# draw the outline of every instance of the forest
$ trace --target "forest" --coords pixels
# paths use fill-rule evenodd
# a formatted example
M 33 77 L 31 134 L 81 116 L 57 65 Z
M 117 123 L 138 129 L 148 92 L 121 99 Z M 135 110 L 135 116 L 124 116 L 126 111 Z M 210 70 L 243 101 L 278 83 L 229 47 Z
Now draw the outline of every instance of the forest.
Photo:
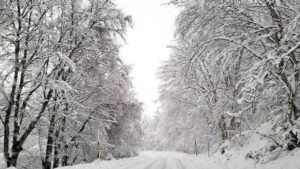
M 0 118 L 1 122 L 0 131 L 0 148 L 5 160 L 7 167 L 16 166 L 23 168 L 41 168 L 48 169 L 76 164 L 84 162 L 90 162 L 97 158 L 96 147 L 99 142 L 102 151 L 103 158 L 118 158 L 130 156 L 136 154 L 142 132 L 140 122 L 142 106 L 140 102 L 136 99 L 129 76 L 130 68 L 119 57 L 119 47 L 124 39 L 125 33 L 131 25 L 131 17 L 126 15 L 110 0 L 57 0 L 53 1 L 45 0 L 0 0 Z
M 156 132 L 147 136 L 147 144 L 159 150 L 172 149 L 189 153 L 213 151 L 224 151 L 255 132 L 270 142 L 267 146 L 255 153 L 250 153 L 249 157 L 259 159 L 268 153 L 267 149 L 283 152 L 292 150 L 300 147 L 300 125 L 299 121 L 300 109 L 300 1 L 295 0 L 176 0 L 169 3 L 181 9 L 176 20 L 175 43 L 169 47 L 172 51 L 170 57 L 161 67 L 158 74 L 161 81 L 159 101 L 161 105 L 153 121 L 146 124 L 146 133 Z
M 251 169 L 256 166 L 262 169 L 284 166 L 291 169 L 299 167 L 296 159 L 300 152 L 300 0 L 170 0 L 160 5 L 165 7 L 172 6 L 179 10 L 176 20 L 173 41 L 168 47 L 171 51 L 168 59 L 162 63 L 156 75 L 160 82 L 159 90 L 158 107 L 153 118 L 144 114 L 143 102 L 138 99 L 131 76 L 132 68 L 120 56 L 120 50 L 126 42 L 128 30 L 134 29 L 134 17 L 124 12 L 115 0 L 0 0 L 0 168 L 13 167 L 24 169 L 48 169 L 77 166 L 83 163 L 91 163 L 85 167 L 91 169 L 197 169 L 203 165 L 208 169 Z M 173 154 L 167 151 L 181 152 L 183 154 Z M 163 152 L 145 152 L 144 150 L 159 151 Z M 159 32 L 149 32 L 155 34 Z M 190 155 L 195 154 L 195 158 Z

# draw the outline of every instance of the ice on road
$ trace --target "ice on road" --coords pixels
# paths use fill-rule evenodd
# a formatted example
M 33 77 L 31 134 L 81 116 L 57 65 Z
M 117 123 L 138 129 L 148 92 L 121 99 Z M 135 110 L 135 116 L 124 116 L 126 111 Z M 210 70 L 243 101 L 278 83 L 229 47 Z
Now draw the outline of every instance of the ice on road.
M 130 158 L 118 160 L 106 161 L 97 161 L 93 163 L 89 164 L 85 164 L 74 166 L 62 168 L 60 169 L 221 169 L 221 167 L 217 165 L 215 161 L 209 158 L 205 155 L 200 155 L 197 157 L 181 153 L 167 152 L 146 152 L 141 155 L 137 157 Z

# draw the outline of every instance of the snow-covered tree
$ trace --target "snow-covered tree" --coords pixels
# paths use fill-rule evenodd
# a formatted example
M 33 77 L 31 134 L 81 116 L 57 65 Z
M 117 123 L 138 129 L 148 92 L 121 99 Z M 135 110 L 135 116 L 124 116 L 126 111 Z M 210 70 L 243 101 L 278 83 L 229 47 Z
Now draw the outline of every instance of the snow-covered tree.
M 242 1 L 226 0 L 222 1 L 210 0 L 196 1 L 192 0 L 176 1 L 175 5 L 179 5 L 182 9 L 177 19 L 177 29 L 175 35 L 176 45 L 172 46 L 173 53 L 162 68 L 161 75 L 162 82 L 161 99 L 163 109 L 162 113 L 169 117 L 161 122 L 167 127 L 172 122 L 166 119 L 171 117 L 182 121 L 185 117 L 194 118 L 193 114 L 199 114 L 202 119 L 191 124 L 196 126 L 204 120 L 207 126 L 203 130 L 209 129 L 210 138 L 226 140 L 242 131 L 255 128 L 267 121 L 274 120 L 274 117 L 278 116 L 292 128 L 299 128 L 297 120 L 299 116 L 299 46 L 299 13 L 300 5 L 297 0 L 288 1 L 274 0 Z M 173 134 L 173 128 L 164 130 Z M 295 136 L 296 129 L 289 134 Z M 190 130 L 182 129 L 183 133 Z M 296 148 L 300 144 L 296 142 Z M 273 124 L 276 126 L 284 124 Z M 187 123 L 183 126 L 191 125 Z M 191 138 L 187 141 L 191 143 Z
M 6 161 L 7 167 L 16 166 L 19 156 L 24 156 L 33 150 L 39 159 L 43 159 L 40 164 L 46 169 L 54 168 L 60 165 L 64 166 L 90 159 L 83 159 L 78 156 L 83 150 L 83 143 L 96 147 L 97 137 L 103 138 L 101 144 L 107 144 L 109 139 L 104 139 L 109 132 L 104 129 L 120 123 L 127 125 L 136 125 L 132 128 L 126 128 L 119 132 L 115 137 L 123 138 L 125 134 L 132 135 L 139 134 L 140 104 L 134 99 L 127 66 L 123 64 L 119 57 L 119 43 L 125 36 L 126 31 L 131 22 L 131 18 L 123 14 L 111 0 L 89 0 L 81 1 L 77 0 L 57 1 L 31 0 L 26 1 L 14 0 L 11 1 L 1 1 L 0 10 L 0 70 L 0 109 L 1 107 L 0 118 L 3 125 L 3 150 Z M 135 148 L 131 141 L 124 138 L 122 144 L 128 144 L 128 149 Z M 105 131 L 96 136 L 99 130 Z M 32 142 L 39 146 L 31 147 Z M 119 109 L 120 105 L 128 105 Z M 128 107 L 136 107 L 130 111 Z M 19 167 L 26 164 L 18 163 Z M 40 153 L 39 158 L 36 152 Z

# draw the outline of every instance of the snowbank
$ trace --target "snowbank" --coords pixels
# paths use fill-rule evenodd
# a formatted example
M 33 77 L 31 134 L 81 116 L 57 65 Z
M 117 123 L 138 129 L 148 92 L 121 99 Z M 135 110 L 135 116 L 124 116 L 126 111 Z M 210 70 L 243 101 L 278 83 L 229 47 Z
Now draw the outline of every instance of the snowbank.
M 266 123 L 256 130 L 252 131 L 248 131 L 243 133 L 232 140 L 228 142 L 223 145 L 225 153 L 218 152 L 212 157 L 221 165 L 225 167 L 225 169 L 288 169 L 300 169 L 300 159 L 299 161 L 300 153 L 299 147 L 291 151 L 279 147 L 273 146 L 275 144 L 273 139 L 266 136 L 270 133 L 271 129 L 271 125 Z
M 225 169 L 278 169 L 299 169 L 300 167 L 300 159 L 299 161 L 300 153 L 300 149 L 296 149 L 292 151 L 280 153 L 275 155 L 277 159 L 274 159 L 270 158 L 266 163 L 260 162 L 258 162 L 253 159 L 248 159 L 246 158 L 248 150 L 252 150 L 252 151 L 258 148 L 259 147 L 253 148 L 251 148 L 251 142 L 247 147 L 239 149 L 231 150 L 224 155 L 216 155 L 213 157 L 219 161 L 221 165 L 225 166 Z M 252 143 L 255 145 L 259 145 L 259 142 L 258 144 L 254 142 Z
M 196 157 L 192 155 L 188 155 L 183 153 L 171 152 L 155 152 L 143 152 L 141 156 L 137 157 L 130 158 L 118 160 L 106 161 L 95 161 L 94 163 L 74 166 L 62 168 L 60 169 L 147 169 L 203 169 L 223 169 L 214 162 L 209 158 L 207 156 L 203 155 Z

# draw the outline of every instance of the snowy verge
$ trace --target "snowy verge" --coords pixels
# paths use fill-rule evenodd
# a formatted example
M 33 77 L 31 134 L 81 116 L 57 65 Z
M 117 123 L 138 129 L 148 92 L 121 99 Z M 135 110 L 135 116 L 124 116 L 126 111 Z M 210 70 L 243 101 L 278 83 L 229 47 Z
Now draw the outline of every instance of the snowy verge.
M 287 150 L 284 146 L 278 145 L 276 144 L 281 143 L 279 139 L 272 135 L 272 131 L 274 131 L 274 127 L 268 123 L 266 123 L 256 130 L 243 132 L 242 134 L 223 144 L 223 155 L 222 150 L 213 155 L 214 159 L 219 162 L 219 165 L 225 166 L 225 169 L 289 169 L 300 169 L 300 159 L 299 161 L 300 153 L 300 148 L 293 149 L 292 151 Z
M 118 160 L 104 161 L 94 161 L 93 163 L 67 167 L 59 169 L 145 169 L 185 169 L 299 169 L 300 163 L 299 159 L 300 153 L 299 147 L 291 151 L 286 150 L 283 148 L 268 149 L 275 142 L 265 136 L 272 129 L 271 125 L 265 124 L 260 127 L 259 129 L 245 132 L 229 141 L 221 147 L 226 149 L 223 154 L 220 152 L 215 153 L 212 157 L 208 157 L 207 154 L 201 154 L 196 157 L 193 155 L 189 155 L 184 153 L 170 152 L 158 152 L 150 151 L 142 152 L 140 156 Z M 259 159 L 254 158 L 249 156 L 254 154 L 258 155 Z
M 158 152 L 150 151 L 148 152 L 141 152 L 142 155 L 137 157 L 123 159 L 119 160 L 103 161 L 96 161 L 90 164 L 84 164 L 80 165 L 61 168 L 59 169 L 147 169 L 203 169 L 224 169 L 220 167 L 206 155 L 200 155 L 196 157 L 192 155 L 188 155 L 183 153 L 171 152 Z
M 144 163 L 146 160 L 147 159 L 143 156 L 138 156 L 140 157 L 126 158 L 118 160 L 103 161 L 97 160 L 92 163 L 86 164 L 81 164 L 73 166 L 58 168 L 61 169 L 103 169 L 116 169 L 123 168 L 128 166 L 135 165 L 139 163 Z

